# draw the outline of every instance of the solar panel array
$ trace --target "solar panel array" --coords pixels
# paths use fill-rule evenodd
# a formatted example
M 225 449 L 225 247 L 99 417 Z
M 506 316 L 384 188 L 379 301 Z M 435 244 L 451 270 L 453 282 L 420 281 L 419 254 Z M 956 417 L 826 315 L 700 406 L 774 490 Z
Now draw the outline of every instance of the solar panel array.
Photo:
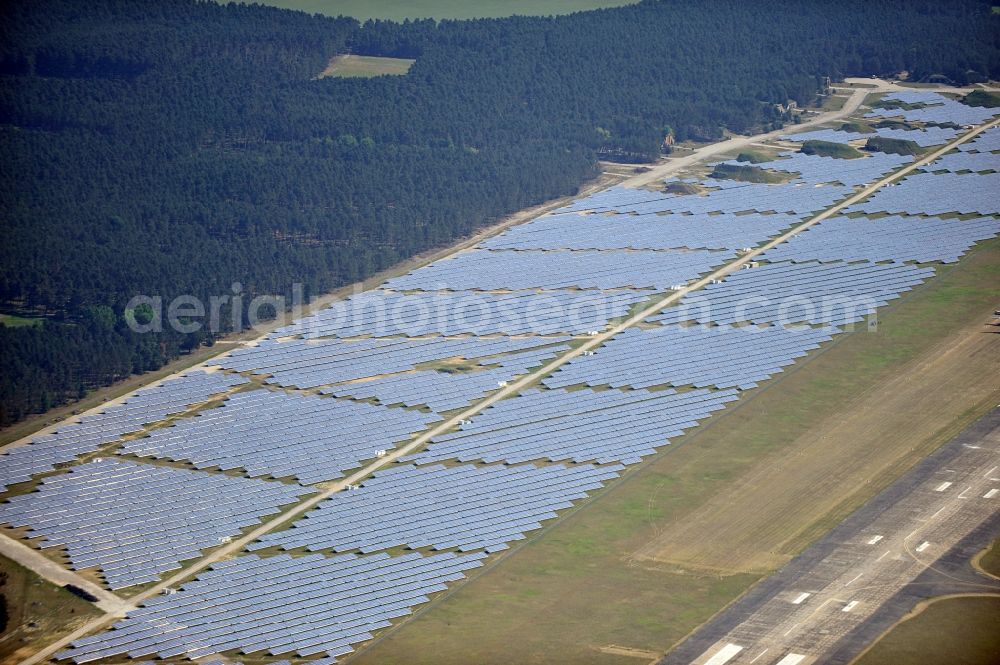
M 674 195 L 620 187 L 609 188 L 560 209 L 561 213 L 585 211 L 645 214 L 665 212 L 699 214 L 705 214 L 714 212 L 731 213 L 746 211 L 787 213 L 799 216 L 824 209 L 854 192 L 851 188 L 833 185 L 811 188 L 708 179 L 703 183 L 707 186 L 720 188 L 711 190 L 703 195 L 693 194 Z
M 1000 128 L 996 127 L 992 127 L 982 132 L 972 139 L 958 146 L 957 149 L 964 152 L 991 152 L 1000 150 Z
M 292 477 L 305 485 L 342 477 L 344 471 L 359 467 L 362 461 L 374 458 L 379 450 L 389 449 L 439 419 L 434 414 L 357 402 L 263 390 L 236 394 L 223 407 L 207 411 L 197 417 L 180 421 L 173 427 L 156 430 L 148 437 L 127 441 L 121 451 L 139 456 L 188 461 L 199 469 L 245 470 L 250 476 Z
M 903 264 L 878 265 L 867 263 L 795 263 L 784 262 L 768 264 L 734 273 L 720 283 L 708 285 L 703 291 L 684 296 L 677 306 L 669 307 L 652 319 L 665 324 L 692 322 L 728 324 L 743 322 L 783 324 L 805 322 L 815 324 L 842 325 L 858 321 L 889 301 L 934 275 L 933 269 Z
M 563 249 L 582 250 L 639 249 L 652 250 L 678 248 L 732 250 L 755 245 L 800 221 L 797 216 L 782 214 L 763 215 L 755 213 L 740 215 L 684 215 L 680 214 L 616 215 L 567 213 L 540 217 L 528 223 L 512 227 L 503 234 L 495 236 L 480 244 L 484 249 Z
M 371 291 L 352 297 L 334 307 L 320 311 L 283 330 L 282 335 L 301 335 L 311 338 L 336 335 L 342 337 L 407 335 L 487 335 L 494 334 L 523 335 L 584 334 L 590 331 L 603 329 L 610 319 L 625 316 L 631 306 L 647 298 L 650 294 L 641 292 L 552 291 L 543 293 L 523 292 L 500 294 L 473 292 L 403 294 L 385 291 Z
M 895 128 L 880 128 L 876 130 L 876 134 L 881 137 L 914 142 L 921 147 L 928 147 L 946 143 L 957 137 L 961 133 L 958 129 L 929 126 L 922 129 L 915 129 L 911 130 Z
M 0 522 L 16 527 L 30 526 L 28 537 L 45 537 L 42 548 L 65 546 L 74 570 L 99 567 L 113 590 L 157 580 L 162 572 L 179 568 L 179 561 L 198 557 L 203 549 L 216 546 L 245 527 L 259 523 L 261 516 L 276 513 L 281 505 L 295 503 L 310 490 L 278 483 L 244 479 L 111 459 L 104 459 L 73 467 L 68 473 L 44 479 L 36 492 L 11 498 L 8 503 L 0 504 Z
M 352 340 L 326 339 L 305 341 L 296 339 L 283 341 L 266 340 L 256 347 L 241 349 L 217 360 L 216 364 L 238 371 L 269 375 L 271 383 L 303 389 L 412 370 L 421 364 L 453 358 L 492 360 L 502 354 L 523 353 L 545 347 L 551 352 L 551 343 L 566 341 L 568 337 L 515 339 L 508 337 L 451 339 L 437 338 L 415 339 L 368 339 Z
M 590 391 L 542 390 L 526 391 L 517 397 L 499 402 L 484 411 L 459 431 L 435 437 L 425 450 L 405 459 L 420 463 L 455 459 L 461 462 L 479 461 L 516 463 L 537 460 L 634 464 L 682 433 L 738 397 L 734 390 L 713 391 L 697 390 L 678 392 L 671 389 L 660 391 Z
M 389 405 L 400 404 L 411 407 L 423 405 L 438 413 L 465 406 L 475 399 L 499 388 L 499 384 L 511 378 L 511 372 L 504 368 L 470 372 L 453 373 L 431 370 L 399 374 L 367 381 L 349 383 L 321 389 L 322 393 L 342 397 L 351 397 L 357 399 L 375 398 L 382 404 Z
M 811 184 L 837 182 L 850 186 L 866 185 L 884 175 L 899 168 L 912 161 L 913 157 L 879 153 L 873 153 L 864 157 L 853 159 L 843 159 L 793 152 L 786 152 L 779 155 L 783 158 L 754 165 L 764 169 L 798 173 L 799 177 L 792 184 L 800 181 Z M 740 164 L 733 160 L 727 164 Z
M 877 128 L 871 133 L 862 133 L 832 129 L 823 129 L 805 133 L 782 136 L 781 140 L 800 142 L 815 140 L 845 144 L 857 140 L 866 140 L 875 136 L 916 142 L 921 148 L 946 143 L 958 135 L 960 131 L 950 128 L 929 126 L 921 129 Z
M 870 138 L 871 134 L 848 131 L 844 131 L 837 129 L 821 129 L 808 132 L 798 133 L 781 136 L 780 139 L 784 141 L 800 142 L 813 141 L 821 141 L 846 144 L 852 141 Z
M 500 551 L 556 515 L 618 475 L 621 465 L 599 467 L 587 464 L 567 467 L 562 465 L 536 466 L 401 466 L 377 473 L 357 490 L 340 493 L 323 502 L 288 530 L 267 534 L 250 547 L 256 549 L 277 546 L 287 550 L 293 549 L 373 552 L 397 547 L 445 549 Z
M 90 453 L 128 433 L 142 429 L 143 425 L 161 420 L 167 416 L 184 411 L 188 408 L 230 388 L 248 382 L 242 377 L 220 373 L 208 373 L 201 371 L 193 371 L 184 375 L 136 392 L 123 403 L 111 406 L 98 413 L 82 416 L 78 422 L 59 427 L 56 432 L 33 438 L 29 444 L 10 448 L 0 455 L 0 490 L 16 483 L 28 481 L 36 474 L 53 470 L 57 464 L 69 462 L 86 453 Z
M 433 290 L 561 289 L 570 288 L 593 289 L 611 289 L 630 288 L 663 290 L 674 284 L 686 282 L 731 258 L 730 253 L 701 250 L 667 251 L 584 250 L 578 251 L 505 251 L 471 250 L 457 255 L 453 258 L 435 262 L 404 276 L 390 280 L 382 286 L 397 290 Z
M 629 329 L 614 338 L 593 355 L 575 358 L 542 382 L 547 386 L 554 388 L 578 385 L 644 388 L 662 385 L 751 389 L 831 338 L 838 329 L 802 327 L 788 329 L 779 326 L 757 327 L 666 326 L 650 330 Z
M 933 217 L 914 217 L 850 218 L 841 216 L 825 220 L 763 254 L 761 258 L 773 261 L 805 261 L 813 259 L 823 261 L 852 261 L 863 260 L 878 262 L 887 260 L 927 262 L 938 261 L 948 263 L 955 262 L 977 242 L 1000 235 L 1000 220 L 993 217 L 980 217 L 964 220 Z
M 391 620 L 410 613 L 413 606 L 429 601 L 429 595 L 445 589 L 446 584 L 463 578 L 465 571 L 480 566 L 484 553 L 461 555 L 447 553 L 424 557 L 416 553 L 396 557 L 380 554 L 369 556 L 343 555 L 331 558 L 318 555 L 293 558 L 287 555 L 264 558 L 250 555 L 219 563 L 174 594 L 152 598 L 107 632 L 73 641 L 70 649 L 56 655 L 82 664 L 103 658 L 179 657 L 196 658 L 236 650 L 246 654 L 342 655 L 352 651 L 351 645 L 371 638 L 374 631 L 389 626 Z
M 944 156 L 925 167 L 926 171 L 934 172 L 944 170 L 953 172 L 964 171 L 980 172 L 987 171 L 1000 171 L 1000 154 L 989 152 L 966 152 L 958 151 Z
M 996 194 L 1000 189 L 1000 173 L 981 174 L 929 173 L 918 173 L 909 176 L 893 187 L 881 188 L 867 201 L 850 207 L 845 212 L 879 212 L 934 215 L 940 215 L 951 212 L 963 213 L 1000 214 L 1000 198 Z M 933 163 L 926 168 L 933 169 Z
M 909 104 L 919 104 L 924 106 L 914 109 L 875 108 L 864 117 L 901 117 L 907 121 L 927 123 L 969 125 L 981 124 L 996 115 L 1000 109 L 984 107 L 972 107 L 935 92 L 902 92 L 891 93 L 883 97 L 883 101 L 897 101 Z
M 155 598 L 106 633 L 76 641 L 62 656 L 81 662 L 119 657 L 205 657 L 220 653 L 320 656 L 328 663 L 477 565 L 487 552 L 500 550 L 646 456 L 834 335 L 835 328 L 734 327 L 732 323 L 806 322 L 828 326 L 852 322 L 934 274 L 932 270 L 898 262 L 933 257 L 951 261 L 977 239 L 996 232 L 995 220 L 950 221 L 906 219 L 920 230 L 904 236 L 902 220 L 829 220 L 767 256 L 794 258 L 738 272 L 684 299 L 657 317 L 663 327 L 623 332 L 601 348 L 566 365 L 540 387 L 496 403 L 390 469 L 378 472 L 358 489 L 337 493 L 281 532 L 271 533 L 251 547 L 263 553 L 271 548 L 372 551 L 399 548 L 477 550 L 474 554 L 241 556 L 216 566 L 175 594 Z M 755 245 L 853 193 L 854 188 L 910 161 L 908 157 L 876 153 L 862 159 L 840 160 L 793 154 L 766 166 L 800 174 L 792 183 L 771 185 L 707 179 L 700 194 L 674 194 L 615 186 L 482 243 L 478 248 L 390 281 L 387 288 L 362 293 L 272 333 L 258 348 L 237 350 L 217 364 L 289 387 L 318 388 L 335 398 L 261 390 L 236 394 L 223 406 L 126 445 L 126 452 L 309 482 L 334 478 L 438 419 L 424 410 L 449 411 L 500 387 L 500 383 L 567 350 L 567 336 L 600 331 L 658 290 L 684 282 L 725 260 L 727 253 Z M 939 189 L 925 200 L 911 192 L 901 198 L 920 204 L 965 197 L 963 186 L 995 191 L 993 181 L 967 175 L 950 182 L 945 175 L 922 186 Z M 879 130 L 882 135 L 912 138 L 924 144 L 947 139 L 954 131 L 930 128 L 913 132 Z M 928 118 L 963 105 L 914 93 Z M 961 163 L 986 163 L 987 159 L 970 148 Z M 462 359 L 451 374 L 437 370 L 444 359 Z M 979 153 L 996 144 L 992 133 L 977 141 Z M 689 319 L 723 326 L 678 326 Z M 501 335 L 498 339 L 440 337 Z M 236 483 L 274 483 L 227 477 Z M 896 262 L 876 266 L 879 255 Z

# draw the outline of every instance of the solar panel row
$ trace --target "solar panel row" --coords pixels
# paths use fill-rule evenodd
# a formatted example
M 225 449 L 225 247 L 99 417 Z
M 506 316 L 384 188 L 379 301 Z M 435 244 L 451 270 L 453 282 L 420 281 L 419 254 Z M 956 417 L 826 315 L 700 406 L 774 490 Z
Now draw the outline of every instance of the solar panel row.
M 755 327 L 665 326 L 650 330 L 629 329 L 617 336 L 591 356 L 581 356 L 564 365 L 542 383 L 553 388 L 578 385 L 644 388 L 662 385 L 750 389 L 837 334 L 838 329 L 802 327 L 788 329 L 779 326 Z
M 245 527 L 259 523 L 261 517 L 278 512 L 279 506 L 294 503 L 311 490 L 279 483 L 245 479 L 112 459 L 103 459 L 72 467 L 68 473 L 44 479 L 35 493 L 17 496 L 0 505 L 0 522 L 15 527 L 30 527 L 28 537 L 43 537 L 41 548 L 66 547 L 74 570 L 99 566 L 112 590 L 158 580 L 161 573 L 181 567 L 179 561 L 198 557 L 203 549 L 216 546 Z
M 997 109 L 986 107 L 972 107 L 935 92 L 902 92 L 891 93 L 883 97 L 883 101 L 896 101 L 911 105 L 922 105 L 914 109 L 892 108 L 875 108 L 864 117 L 900 117 L 907 121 L 941 124 L 973 125 L 983 123 L 997 114 Z
M 960 145 L 957 149 L 964 152 L 976 152 L 985 153 L 1000 150 L 1000 127 L 992 127 L 982 132 L 973 139 Z
M 967 171 L 975 172 L 996 171 L 1000 170 L 1000 154 L 989 152 L 969 152 L 957 151 L 944 156 L 925 167 L 926 171 L 935 172 L 944 170 L 952 172 Z
M 419 293 L 409 295 L 386 291 L 371 291 L 350 298 L 328 309 L 320 311 L 281 331 L 278 335 L 301 335 L 307 338 L 330 336 L 350 337 L 369 335 L 376 336 L 465 335 L 485 335 L 496 334 L 519 335 L 535 334 L 539 335 L 580 334 L 605 328 L 609 320 L 627 314 L 630 307 L 648 297 L 650 293 L 632 292 L 551 291 L 543 293 L 523 292 L 498 294 L 479 292 Z
M 800 181 L 809 184 L 839 182 L 845 185 L 866 185 L 884 175 L 900 168 L 911 161 L 913 157 L 878 153 L 874 153 L 865 157 L 853 159 L 843 159 L 793 152 L 781 153 L 781 159 L 755 164 L 764 169 L 798 173 L 799 175 L 793 183 Z M 731 160 L 728 164 L 739 164 Z
M 800 221 L 797 216 L 782 214 L 763 215 L 755 213 L 742 215 L 689 215 L 675 214 L 619 215 L 567 213 L 540 217 L 530 222 L 510 228 L 504 233 L 481 243 L 480 247 L 487 249 L 569 249 L 582 250 L 639 249 L 650 250 L 683 248 L 702 249 L 738 249 L 757 244 Z
M 533 390 L 495 404 L 455 432 L 435 437 L 425 450 L 403 460 L 421 463 L 449 460 L 517 463 L 536 460 L 634 464 L 689 428 L 738 397 L 735 390 L 649 391 Z
M 444 412 L 466 405 L 474 399 L 499 388 L 499 384 L 510 379 L 512 373 L 504 368 L 489 370 L 455 373 L 430 370 L 400 374 L 372 380 L 338 385 L 321 389 L 323 394 L 360 399 L 375 398 L 383 405 L 401 404 L 409 407 L 423 405 L 438 413 Z
M 461 253 L 450 259 L 438 261 L 399 278 L 391 279 L 382 287 L 398 290 L 434 290 L 561 289 L 570 288 L 593 289 L 618 289 L 623 288 L 664 290 L 674 284 L 686 282 L 731 258 L 730 253 L 701 250 L 669 251 L 580 250 L 576 251 L 500 251 L 472 250 Z
M 437 465 L 420 467 L 405 465 L 378 472 L 357 490 L 339 493 L 321 504 L 288 530 L 266 535 L 250 547 L 255 550 L 276 546 L 289 550 L 293 549 L 373 552 L 396 547 L 447 549 L 499 551 L 507 548 L 511 541 L 523 539 L 526 532 L 540 528 L 541 522 L 556 517 L 556 511 L 571 507 L 573 503 L 617 476 L 622 467 L 618 465 L 598 467 L 589 464 L 576 466 L 468 466 L 448 467 Z
M 852 189 L 836 185 L 818 186 L 811 188 L 709 179 L 703 182 L 706 186 L 715 188 L 703 194 L 670 194 L 618 187 L 607 189 L 560 209 L 559 212 L 576 212 L 585 211 L 645 214 L 666 212 L 698 214 L 705 214 L 714 212 L 731 213 L 746 211 L 764 213 L 771 212 L 792 214 L 800 216 L 821 210 L 853 193 Z
M 161 420 L 167 416 L 184 411 L 188 408 L 230 388 L 248 382 L 242 377 L 220 373 L 208 373 L 201 371 L 192 371 L 182 376 L 165 381 L 159 385 L 137 391 L 123 403 L 109 407 L 98 413 L 81 417 L 78 422 L 59 427 L 55 433 L 33 438 L 29 444 L 8 449 L 0 457 L 0 490 L 12 484 L 29 480 L 36 474 L 53 470 L 57 464 L 69 462 L 83 454 L 92 452 L 128 433 L 142 429 L 143 425 Z
M 687 295 L 676 305 L 667 308 L 652 319 L 661 323 L 670 324 L 687 322 L 730 324 L 742 322 L 787 324 L 804 322 L 813 324 L 842 325 L 859 321 L 879 307 L 932 276 L 933 269 L 901 264 L 795 263 L 784 262 L 767 264 L 733 273 L 720 283 L 708 285 L 704 290 Z
M 890 216 L 875 219 L 836 217 L 825 220 L 763 254 L 761 258 L 773 261 L 806 261 L 810 260 L 831 261 L 879 261 L 955 262 L 977 242 L 1000 235 L 1000 220 L 993 217 L 978 217 L 970 219 L 943 219 L 936 217 L 907 217 Z
M 257 347 L 241 349 L 219 359 L 216 364 L 241 372 L 247 371 L 270 376 L 270 382 L 303 389 L 412 370 L 421 364 L 455 358 L 487 361 L 508 354 L 532 351 L 544 346 L 551 354 L 553 343 L 565 341 L 568 337 L 516 339 L 502 337 L 454 339 L 435 338 L 417 339 L 377 339 L 343 340 L 339 339 L 264 341 Z
M 351 645 L 371 638 L 374 631 L 390 625 L 390 620 L 410 613 L 413 606 L 427 601 L 430 594 L 446 589 L 446 584 L 463 578 L 465 571 L 480 566 L 484 553 L 461 555 L 447 553 L 424 557 L 418 554 L 391 557 L 383 553 L 371 556 L 343 555 L 331 558 L 315 555 L 293 558 L 286 555 L 265 558 L 249 555 L 219 563 L 174 594 L 155 597 L 114 625 L 111 631 L 73 641 L 70 649 L 56 655 L 82 664 L 104 658 L 178 657 L 196 658 L 236 650 L 246 654 L 295 654 L 302 657 L 324 654 L 335 657 L 352 651 Z
M 878 212 L 935 215 L 953 212 L 961 213 L 1000 214 L 1000 198 L 996 194 L 1000 189 L 1000 173 L 962 175 L 953 173 L 936 174 L 930 173 L 917 173 L 907 177 L 893 187 L 881 188 L 867 201 L 850 207 L 844 212 L 849 213 L 858 211 L 870 213 Z
M 188 461 L 199 469 L 243 469 L 251 476 L 292 477 L 304 485 L 342 477 L 346 470 L 359 467 L 364 460 L 375 458 L 378 451 L 388 449 L 439 419 L 434 414 L 351 401 L 264 390 L 236 394 L 222 407 L 204 412 L 197 417 L 178 421 L 175 426 L 154 431 L 150 436 L 125 442 L 121 451 L 139 456 Z

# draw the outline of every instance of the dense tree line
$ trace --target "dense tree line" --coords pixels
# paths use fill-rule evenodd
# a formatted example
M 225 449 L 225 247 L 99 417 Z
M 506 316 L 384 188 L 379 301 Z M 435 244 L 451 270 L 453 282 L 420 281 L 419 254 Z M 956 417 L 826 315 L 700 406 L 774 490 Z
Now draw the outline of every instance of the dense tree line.
M 0 423 L 6 423 L 137 371 L 152 369 L 211 337 L 200 333 L 135 334 L 125 325 L 125 305 L 135 294 L 210 297 L 240 282 L 247 295 L 285 292 L 297 281 L 314 294 L 365 277 L 419 251 L 442 245 L 518 208 L 571 192 L 596 172 L 596 154 L 612 152 L 653 159 L 667 131 L 680 140 L 718 138 L 725 129 L 744 133 L 786 120 L 776 103 L 812 103 L 824 77 L 910 72 L 915 78 L 944 77 L 960 83 L 1000 74 L 996 37 L 999 20 L 983 2 L 959 2 L 736 0 L 655 2 L 560 17 L 390 23 L 333 19 L 259 6 L 180 0 L 15 0 L 0 8 L 0 187 L 0 311 L 42 314 L 43 327 L 0 328 Z M 417 58 L 407 76 L 366 79 L 316 79 L 332 55 L 344 52 Z

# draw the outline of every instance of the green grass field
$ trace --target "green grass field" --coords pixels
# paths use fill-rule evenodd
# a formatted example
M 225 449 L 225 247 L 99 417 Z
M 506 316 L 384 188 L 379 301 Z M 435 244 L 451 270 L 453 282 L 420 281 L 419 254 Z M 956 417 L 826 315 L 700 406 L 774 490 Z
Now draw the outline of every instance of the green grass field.
M 859 158 L 865 155 L 850 145 L 832 142 L 817 140 L 810 140 L 803 143 L 799 151 L 805 154 L 830 157 L 841 159 L 852 159 Z
M 331 77 L 362 77 L 367 78 L 384 75 L 402 75 L 407 73 L 415 60 L 411 59 L 351 55 L 335 56 L 324 71 L 320 74 L 318 78 Z
M 1000 538 L 996 538 L 979 560 L 978 563 L 983 570 L 992 575 L 1000 578 Z
M 947 663 L 951 665 L 995 665 L 1000 659 L 1000 596 L 946 598 L 932 602 L 917 615 L 900 623 L 878 641 L 872 648 L 856 661 L 853 665 L 925 665 L 931 663 Z
M 93 605 L 43 580 L 30 571 L 0 556 L 0 602 L 4 603 L 8 623 L 0 633 L 0 662 L 17 662 L 42 646 L 87 620 L 102 615 Z
M 333 16 L 343 15 L 354 17 L 362 21 L 370 19 L 389 19 L 397 21 L 420 18 L 451 19 L 464 19 L 529 15 L 534 16 L 559 14 L 632 4 L 638 0 L 478 0 L 474 2 L 467 0 L 262 0 L 262 4 L 278 7 Z
M 43 319 L 41 318 L 29 318 L 6 314 L 0 314 L 0 322 L 6 326 L 13 327 L 41 326 Z
M 697 510 L 745 476 L 763 456 L 789 453 L 799 436 L 842 412 L 843 404 L 953 336 L 958 321 L 967 322 L 995 302 L 995 285 L 1000 278 L 1000 240 L 982 244 L 980 251 L 881 315 L 878 334 L 857 333 L 757 395 L 742 409 L 731 408 L 676 448 L 656 456 L 515 548 L 350 659 L 351 664 L 551 663 L 637 663 L 637 659 L 603 653 L 597 648 L 614 645 L 662 653 L 737 597 L 768 572 L 724 574 L 632 556 L 671 525 L 685 523 Z M 788 527 L 798 552 L 891 481 L 889 477 L 863 484 L 831 512 Z M 702 535 L 724 550 L 730 541 L 726 532 Z M 970 422 L 980 414 L 971 411 L 965 415 Z

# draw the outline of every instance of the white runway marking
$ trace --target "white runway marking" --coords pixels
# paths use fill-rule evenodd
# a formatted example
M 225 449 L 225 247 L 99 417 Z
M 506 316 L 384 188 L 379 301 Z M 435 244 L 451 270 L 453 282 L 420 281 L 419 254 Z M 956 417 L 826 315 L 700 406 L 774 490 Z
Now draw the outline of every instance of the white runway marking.
M 766 648 L 756 656 L 750 661 L 750 665 L 751 665 L 759 659 L 770 650 Z
M 931 517 L 931 519 L 938 516 L 945 508 L 946 507 L 940 507 Z
M 743 650 L 743 647 L 732 643 L 727 643 L 711 658 L 706 661 L 704 665 L 723 665 L 734 657 Z
M 804 655 L 796 654 L 792 653 L 787 655 L 779 661 L 776 665 L 797 665 L 806 659 Z
M 937 486 L 934 491 L 938 492 L 942 492 L 948 489 L 953 483 L 951 482 L 946 481 Z
M 799 623 L 796 623 L 784 633 L 784 636 L 787 636 L 795 630 L 799 625 Z
M 881 555 L 876 559 L 876 562 L 880 561 L 885 557 L 890 554 L 891 550 L 887 550 Z
M 842 612 L 849 612 L 856 607 L 859 603 L 859 601 L 850 601 L 842 610 Z
M 931 544 L 930 542 L 926 541 L 923 542 L 923 543 L 916 548 L 915 549 L 916 552 L 922 552 L 928 548 Z
M 861 577 L 862 577 L 863 573 L 859 573 L 859 574 L 849 581 L 845 583 L 844 587 L 848 586 L 859 579 Z
M 992 475 L 993 472 L 997 470 L 998 466 L 994 466 L 988 471 L 984 474 L 984 477 L 988 477 Z
M 973 488 L 970 487 L 972 486 L 968 487 L 959 494 L 957 498 L 962 499 L 963 499 L 967 498 L 966 493 Z
M 867 544 L 872 545 L 876 544 L 883 539 L 883 535 L 876 535 L 869 540 L 868 539 Z
M 791 603 L 797 605 L 805 601 L 812 594 L 805 592 L 801 592 Z
M 984 494 L 983 497 L 988 499 L 993 497 L 1000 493 L 1000 490 L 999 490 L 995 488 L 991 489 Z

